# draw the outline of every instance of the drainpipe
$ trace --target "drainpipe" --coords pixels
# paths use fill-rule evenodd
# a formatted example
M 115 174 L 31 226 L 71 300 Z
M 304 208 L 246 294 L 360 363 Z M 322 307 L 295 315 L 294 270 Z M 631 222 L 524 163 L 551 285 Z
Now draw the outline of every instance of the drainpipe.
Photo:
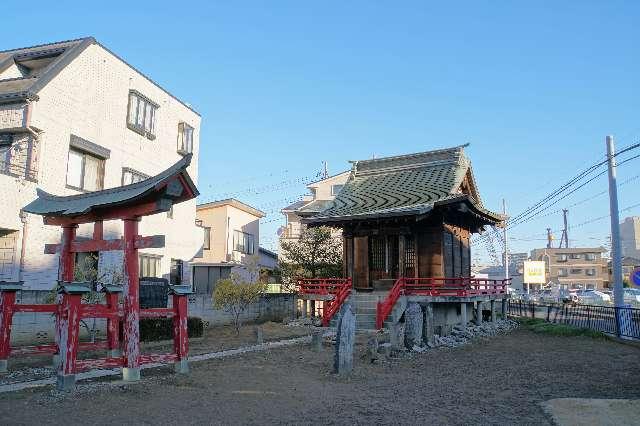
M 22 224 L 22 232 L 21 247 L 19 267 L 18 276 L 18 281 L 23 281 L 24 262 L 26 251 L 26 243 L 28 232 L 28 218 L 26 213 L 21 210 L 19 214 Z

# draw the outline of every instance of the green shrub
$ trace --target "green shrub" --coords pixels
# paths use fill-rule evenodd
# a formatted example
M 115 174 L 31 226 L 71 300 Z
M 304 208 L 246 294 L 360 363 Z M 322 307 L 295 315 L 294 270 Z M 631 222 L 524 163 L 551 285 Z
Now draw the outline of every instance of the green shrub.
M 168 340 L 173 339 L 173 318 L 144 318 L 139 320 L 140 332 L 140 340 L 146 342 L 153 341 Z M 187 324 L 189 338 L 198 337 L 202 337 L 204 332 L 204 323 L 202 319 L 198 317 L 188 317 Z
M 557 324 L 548 322 L 543 319 L 533 318 L 518 318 L 519 323 L 527 329 L 536 333 L 542 333 L 557 336 L 583 336 L 595 338 L 601 338 L 606 337 L 605 333 L 587 328 L 581 328 L 575 327 L 565 324 Z
M 232 273 L 230 278 L 219 280 L 214 290 L 213 297 L 213 306 L 217 309 L 222 309 L 231 314 L 233 319 L 235 329 L 237 334 L 239 334 L 241 323 L 241 315 L 251 304 L 256 303 L 261 295 L 265 293 L 267 286 L 265 283 L 257 282 L 246 282 L 237 274 Z

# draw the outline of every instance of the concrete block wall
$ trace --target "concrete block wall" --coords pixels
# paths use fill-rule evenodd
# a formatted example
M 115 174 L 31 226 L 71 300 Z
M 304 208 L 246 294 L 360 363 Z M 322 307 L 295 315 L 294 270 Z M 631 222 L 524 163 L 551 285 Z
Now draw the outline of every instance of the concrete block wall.
M 281 321 L 285 318 L 293 318 L 294 314 L 294 295 L 290 294 L 267 294 L 262 296 L 258 302 L 249 306 L 241 317 L 243 322 L 248 322 Z M 232 324 L 233 320 L 232 315 L 222 310 L 214 309 L 211 295 L 194 295 L 190 297 L 188 311 L 190 316 L 199 317 L 208 322 L 210 326 L 223 325 Z
M 51 343 L 55 343 L 55 320 L 52 314 L 40 313 L 18 313 L 14 315 L 11 337 L 11 344 L 15 346 L 22 346 Z M 242 322 L 251 322 L 280 321 L 284 318 L 293 318 L 294 308 L 294 295 L 288 294 L 268 294 L 261 297 L 259 301 L 249 307 L 242 316 Z M 200 317 L 211 326 L 230 325 L 233 321 L 232 315 L 222 310 L 214 309 L 211 296 L 207 295 L 193 295 L 189 297 L 188 315 L 192 317 Z M 24 290 L 17 293 L 17 303 L 30 304 L 38 304 L 51 303 L 51 293 L 47 291 Z M 97 338 L 104 341 L 106 334 L 106 319 L 96 319 Z M 86 327 L 81 327 L 80 332 L 81 341 L 87 341 L 89 336 Z M 92 327 L 93 319 L 86 319 L 87 326 Z M 171 307 L 171 298 L 169 296 L 169 307 Z

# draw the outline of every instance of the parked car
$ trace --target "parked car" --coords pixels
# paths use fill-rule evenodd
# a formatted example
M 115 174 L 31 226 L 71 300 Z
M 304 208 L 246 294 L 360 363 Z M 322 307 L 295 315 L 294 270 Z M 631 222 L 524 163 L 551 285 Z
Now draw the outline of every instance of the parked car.
M 629 303 L 634 305 L 636 304 L 640 304 L 640 289 L 636 288 L 625 288 L 624 291 L 624 296 L 623 297 L 624 303 Z
M 579 303 L 579 300 L 576 291 L 562 290 L 561 290 L 559 294 L 559 299 L 565 304 L 575 304 Z
M 584 304 L 599 305 L 608 304 L 612 301 L 611 297 L 607 294 L 600 291 L 594 290 L 583 290 L 577 292 L 578 299 L 580 303 Z
M 558 301 L 558 296 L 551 290 L 543 290 L 540 294 L 538 298 L 539 302 L 542 303 L 557 303 Z

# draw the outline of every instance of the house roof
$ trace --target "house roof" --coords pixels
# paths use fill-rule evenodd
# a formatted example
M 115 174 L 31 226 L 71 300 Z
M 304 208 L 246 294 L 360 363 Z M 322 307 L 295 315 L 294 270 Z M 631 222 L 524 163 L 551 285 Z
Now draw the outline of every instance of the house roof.
M 469 160 L 464 154 L 463 146 L 405 155 L 353 162 L 351 174 L 345 185 L 333 201 L 324 209 L 304 222 L 311 224 L 318 224 L 363 219 L 427 214 L 437 206 L 454 203 L 464 203 L 470 212 L 487 223 L 498 223 L 504 219 L 501 215 L 484 209 L 478 195 Z M 470 185 L 470 194 L 461 193 L 460 188 L 466 176 Z
M 316 214 L 326 209 L 331 205 L 333 200 L 314 200 L 298 209 L 297 214 L 302 215 L 306 215 L 304 214 L 311 215 Z
M 168 211 L 172 204 L 176 204 L 196 197 L 199 193 L 186 170 L 190 163 L 192 156 L 191 153 L 164 171 L 157 175 L 133 184 L 97 191 L 68 196 L 54 196 L 40 189 L 37 190 L 38 198 L 22 209 L 26 212 L 51 217 L 68 218 L 72 219 L 91 214 L 99 216 L 118 207 L 129 207 L 145 201 L 168 200 L 158 205 L 158 211 Z M 75 223 L 84 223 L 83 219 Z M 174 181 L 182 185 L 173 184 Z
M 310 201 L 300 200 L 299 200 L 283 208 L 282 211 L 296 211 L 300 208 L 302 207 Z
M 259 247 L 259 252 L 265 255 L 273 258 L 277 260 L 278 256 L 278 254 L 272 251 L 262 247 Z
M 231 206 L 236 208 L 245 212 L 261 218 L 266 216 L 266 214 L 260 210 L 254 207 L 240 201 L 234 198 L 228 198 L 230 199 L 219 200 L 206 203 L 198 204 L 196 208 L 200 210 L 225 206 Z
M 324 178 L 311 182 L 307 185 L 307 187 L 316 186 L 321 183 L 330 180 L 337 178 L 349 173 L 351 171 L 347 170 L 346 170 Z
M 0 104 L 38 99 L 38 92 L 66 66 L 89 46 L 93 44 L 97 44 L 118 59 L 187 108 L 199 115 L 190 105 L 177 98 L 153 80 L 137 69 L 100 43 L 93 37 L 86 37 L 77 39 L 51 43 L 22 48 L 0 51 L 0 74 L 12 66 L 17 66 L 23 76 L 14 78 L 0 79 Z
M 83 38 L 81 39 L 73 40 L 23 48 L 8 50 L 0 52 L 0 73 L 14 66 L 18 67 L 21 77 L 0 80 L 0 102 L 13 102 L 23 100 L 38 100 L 37 92 L 73 59 L 95 40 L 91 38 Z

